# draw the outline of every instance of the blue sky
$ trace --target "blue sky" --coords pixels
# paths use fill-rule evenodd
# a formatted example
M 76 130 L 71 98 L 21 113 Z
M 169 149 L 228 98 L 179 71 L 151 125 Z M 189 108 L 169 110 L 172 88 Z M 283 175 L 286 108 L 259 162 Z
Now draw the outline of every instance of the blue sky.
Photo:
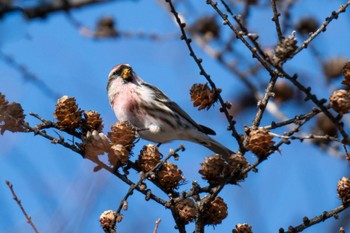
M 193 83 L 205 83 L 183 42 L 177 39 L 156 42 L 151 40 L 131 38 L 95 40 L 82 36 L 63 13 L 56 13 L 43 20 L 39 19 L 26 22 L 19 14 L 11 14 L 0 22 L 1 46 L 2 52 L 12 57 L 59 95 L 74 96 L 82 109 L 99 111 L 104 120 L 104 133 L 117 121 L 109 105 L 106 92 L 107 75 L 113 66 L 120 63 L 130 63 L 138 75 L 148 82 L 156 85 L 175 101 L 197 121 L 214 129 L 217 133 L 216 140 L 237 151 L 237 145 L 226 129 L 227 124 L 217 105 L 209 111 L 197 111 L 190 101 L 189 90 Z M 0 138 L 0 224 L 0 232 L 30 232 L 29 227 L 5 184 L 5 180 L 11 181 L 16 191 L 40 232 L 102 232 L 98 222 L 99 216 L 104 210 L 116 209 L 129 187 L 106 171 L 92 172 L 94 164 L 74 153 L 35 135 L 5 132 Z M 336 190 L 337 181 L 343 176 L 349 176 L 347 161 L 331 156 L 309 144 L 293 141 L 291 146 L 282 146 L 280 154 L 275 153 L 259 167 L 259 173 L 250 173 L 248 178 L 238 186 L 227 186 L 221 194 L 229 207 L 229 216 L 217 227 L 207 227 L 206 232 L 230 232 L 236 224 L 246 222 L 252 225 L 254 232 L 277 232 L 279 228 L 300 224 L 304 216 L 312 217 L 340 205 Z M 180 32 L 171 17 L 156 1 L 118 1 L 72 11 L 72 16 L 92 28 L 101 16 L 109 15 L 115 18 L 119 29 L 123 31 L 165 34 Z M 5 94 L 8 100 L 21 103 L 26 113 L 33 112 L 49 120 L 53 120 L 56 98 L 41 91 L 33 82 L 26 80 L 22 72 L 0 59 L 0 91 Z M 118 232 L 152 232 L 157 219 L 162 218 L 158 232 L 177 232 L 169 211 L 151 201 L 146 202 L 141 194 L 135 193 L 129 200 L 129 209 L 123 213 L 125 218 L 118 226 Z M 324 59 L 335 56 L 349 57 L 349 14 L 345 13 L 328 27 L 326 33 L 315 40 L 315 45 L 319 48 Z M 324 81 L 318 64 L 308 51 L 304 51 L 286 65 L 288 71 L 302 73 L 302 81 L 313 83 L 315 93 L 327 98 L 334 88 L 340 87 L 339 81 L 329 84 Z M 192 143 L 176 141 L 162 146 L 161 151 L 166 155 L 170 148 L 176 148 L 182 142 L 186 148 L 177 164 L 183 171 L 188 183 L 179 188 L 188 190 L 193 179 L 205 184 L 198 174 L 200 163 L 212 152 Z M 203 58 L 205 68 L 219 87 L 223 88 L 222 94 L 225 99 L 233 101 L 244 88 L 240 82 L 194 44 L 197 55 Z M 274 44 L 276 40 L 271 10 L 260 6 L 251 14 L 250 29 L 260 34 L 260 43 L 266 47 Z M 310 0 L 296 4 L 293 9 L 293 17 L 315 16 L 320 22 L 340 5 L 342 1 L 318 1 L 318 8 Z M 236 117 L 238 130 L 243 134 L 243 126 L 251 124 L 257 110 L 251 109 Z M 193 3 L 195 11 L 189 11 L 185 16 L 192 19 L 204 13 L 209 14 L 215 13 L 204 3 Z M 333 218 L 309 229 L 304 232 L 329 232 L 338 223 Z M 287 106 L 281 106 L 281 110 L 289 117 L 306 112 L 305 108 L 300 108 L 298 103 L 291 103 Z M 245 47 L 240 44 L 238 48 L 248 60 L 252 57 Z M 142 140 L 134 148 L 135 156 L 147 142 Z M 269 124 L 273 118 L 268 113 L 261 124 Z M 252 162 L 256 159 L 252 153 L 246 153 L 247 159 Z M 28 122 L 35 124 L 37 120 L 27 115 Z M 224 36 L 232 33 L 226 28 L 222 28 Z M 138 174 L 131 174 L 132 179 L 137 182 Z M 268 79 L 267 74 L 262 73 L 261 78 Z M 179 10 L 185 11 L 186 7 L 180 5 Z M 188 233 L 194 228 L 190 223 Z

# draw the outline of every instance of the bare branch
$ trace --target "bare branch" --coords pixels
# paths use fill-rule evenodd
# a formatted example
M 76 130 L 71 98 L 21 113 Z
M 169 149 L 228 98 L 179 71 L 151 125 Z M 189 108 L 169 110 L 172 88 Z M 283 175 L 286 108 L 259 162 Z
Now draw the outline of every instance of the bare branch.
M 324 211 L 322 214 L 315 217 L 311 219 L 309 219 L 306 217 L 303 218 L 303 224 L 301 224 L 295 227 L 290 226 L 287 232 L 290 233 L 302 232 L 304 230 L 316 224 L 324 221 L 332 217 L 333 217 L 337 218 L 339 213 L 348 208 L 350 206 L 347 206 L 341 205 L 330 211 Z M 285 232 L 283 228 L 282 228 L 278 231 L 281 233 Z
M 157 233 L 159 225 L 161 221 L 160 217 L 155 223 L 155 227 L 153 233 Z
M 280 24 L 279 19 L 280 14 L 277 10 L 276 0 L 271 0 L 272 9 L 274 14 L 273 18 L 272 19 L 275 23 L 277 33 L 279 41 L 282 41 L 283 37 L 283 35 Z
M 187 35 L 184 28 L 185 28 L 186 24 L 181 22 L 181 20 L 172 2 L 172 0 L 166 0 L 170 6 L 171 12 L 174 16 L 180 28 L 182 34 L 181 39 L 184 40 L 190 52 L 190 55 L 194 60 L 200 70 L 200 75 L 203 75 L 209 83 L 212 88 L 217 92 L 217 88 L 215 84 L 212 80 L 210 76 L 205 70 L 201 63 L 202 63 L 202 59 L 197 57 L 191 45 L 191 41 L 192 41 Z M 240 150 L 244 151 L 244 148 L 240 136 L 236 130 L 234 124 L 235 126 L 235 123 L 228 111 L 227 107 L 225 103 L 220 94 L 221 93 L 216 93 L 218 94 L 218 98 L 221 105 L 221 109 L 224 113 L 229 123 L 229 127 L 232 132 L 233 135 L 239 144 Z
M 13 198 L 16 202 L 20 208 L 25 217 L 27 221 L 31 226 L 33 230 L 35 233 L 39 233 L 39 232 L 33 222 L 32 219 L 27 213 L 23 206 L 21 201 L 17 196 L 13 188 L 12 182 L 11 184 L 10 181 L 6 181 L 6 183 L 10 190 L 12 194 Z

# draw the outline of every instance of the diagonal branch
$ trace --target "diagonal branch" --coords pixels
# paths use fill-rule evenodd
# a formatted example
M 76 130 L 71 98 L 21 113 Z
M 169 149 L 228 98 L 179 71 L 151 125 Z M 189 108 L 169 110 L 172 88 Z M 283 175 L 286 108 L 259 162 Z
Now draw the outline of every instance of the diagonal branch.
M 206 78 L 210 85 L 213 89 L 218 95 L 218 99 L 222 107 L 223 108 L 221 108 L 225 115 L 229 123 L 229 127 L 232 132 L 232 134 L 238 142 L 240 150 L 244 152 L 244 148 L 242 140 L 235 127 L 235 122 L 232 118 L 228 111 L 227 106 L 224 101 L 219 92 L 218 93 L 218 89 L 215 84 L 212 80 L 210 76 L 205 70 L 201 63 L 202 63 L 202 59 L 197 57 L 191 45 L 191 41 L 192 41 L 187 35 L 184 28 L 185 28 L 186 24 L 182 22 L 171 0 L 164 0 L 169 3 L 171 13 L 173 14 L 176 20 L 176 21 L 180 28 L 181 34 L 182 34 L 181 39 L 184 40 L 190 52 L 190 56 L 193 58 L 197 65 L 200 70 L 200 75 L 202 75 Z
M 341 205 L 330 211 L 324 211 L 322 214 L 315 217 L 311 219 L 309 219 L 306 217 L 303 218 L 303 223 L 295 227 L 290 226 L 288 229 L 288 232 L 292 232 L 294 233 L 301 232 L 307 228 L 308 228 L 316 224 L 324 221 L 332 217 L 338 218 L 337 217 L 337 215 L 344 210 L 350 206 L 348 206 Z M 280 228 L 279 232 L 282 233 L 284 233 L 285 232 L 283 228 Z
M 31 218 L 27 213 L 22 204 L 20 199 L 17 196 L 13 188 L 12 182 L 11 184 L 9 181 L 6 181 L 6 183 L 10 190 L 12 194 L 13 198 L 17 203 L 21 210 L 27 220 L 27 221 L 31 226 L 35 233 L 39 233 L 39 232 L 33 222 Z
M 329 23 L 335 19 L 337 19 L 340 14 L 345 12 L 347 8 L 350 4 L 350 0 L 348 0 L 346 4 L 345 5 L 341 5 L 337 11 L 333 11 L 329 17 L 327 17 L 320 27 L 313 33 L 309 36 L 309 38 L 305 40 L 301 46 L 295 51 L 291 57 L 293 57 L 305 48 L 309 47 L 308 46 L 311 42 L 314 39 L 322 32 L 326 31 L 326 27 L 327 27 Z

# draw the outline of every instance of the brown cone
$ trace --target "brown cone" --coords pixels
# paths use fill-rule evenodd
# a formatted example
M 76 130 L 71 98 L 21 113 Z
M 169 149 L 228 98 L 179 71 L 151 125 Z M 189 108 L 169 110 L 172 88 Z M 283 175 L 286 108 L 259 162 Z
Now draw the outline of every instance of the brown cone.
M 343 79 L 342 84 L 346 85 L 350 87 L 350 61 L 346 61 L 348 62 L 344 65 L 342 72 L 344 77 L 344 81 Z
M 79 126 L 82 121 L 82 110 L 78 108 L 78 105 L 77 105 L 74 97 L 69 98 L 68 96 L 62 96 L 58 101 L 56 105 L 56 109 L 54 113 L 54 117 L 57 119 L 57 123 L 59 127 L 61 130 L 72 131 L 79 127 Z
M 163 188 L 167 190 L 171 190 L 179 186 L 180 182 L 180 181 L 184 179 L 182 171 L 174 164 L 170 162 L 167 162 L 163 164 L 163 165 L 157 173 L 156 176 L 160 184 Z
M 236 228 L 233 232 L 234 233 L 253 233 L 252 228 L 251 226 L 245 223 L 243 224 L 238 224 L 237 223 Z
M 204 220 L 206 224 L 220 224 L 224 218 L 226 218 L 228 214 L 227 210 L 227 206 L 223 199 L 220 197 L 215 197 L 215 199 L 209 203 L 208 204 L 205 208 L 204 212 L 202 213 L 204 217 Z
M 84 118 L 83 125 L 82 127 L 84 132 L 92 131 L 95 130 L 99 132 L 101 132 L 103 128 L 103 121 L 98 112 L 91 110 L 84 112 Z
M 115 231 L 116 227 L 116 220 L 115 222 L 116 216 L 115 218 L 116 214 L 114 211 L 110 210 L 106 211 L 104 211 L 100 216 L 100 223 L 103 230 L 107 232 L 111 232 Z
M 119 144 L 115 144 L 113 145 L 112 145 L 110 150 L 108 152 L 108 157 L 110 164 L 114 167 L 119 167 L 127 164 L 129 157 L 129 152 L 123 145 Z
M 2 114 L 4 110 L 8 104 L 8 102 L 5 97 L 5 95 L 3 95 L 0 91 L 0 120 L 3 119 L 3 115 Z
M 338 77 L 341 75 L 342 75 L 343 68 L 347 60 L 345 58 L 341 57 L 335 57 L 327 60 L 323 65 L 323 71 L 325 75 L 328 79 L 333 79 Z
M 206 108 L 207 110 L 217 101 L 218 95 L 219 94 L 221 90 L 214 91 L 214 90 L 209 88 L 207 84 L 199 84 L 197 83 L 192 86 L 190 90 L 191 101 L 193 101 L 193 106 L 195 107 L 199 106 L 197 110 L 201 110 Z
M 204 39 L 206 40 L 210 40 L 215 39 L 220 37 L 220 27 L 218 24 L 215 16 L 205 16 L 200 18 L 196 21 L 190 26 L 189 30 L 192 35 L 200 36 Z
M 111 140 L 113 144 L 120 144 L 124 146 L 130 152 L 132 148 L 134 145 L 135 135 L 135 131 L 133 127 L 127 122 L 123 122 L 119 121 L 114 125 L 111 128 L 112 131 L 108 133 L 108 136 L 110 140 Z
M 242 170 L 248 166 L 249 164 L 244 157 L 238 154 L 232 154 L 232 156 L 224 159 L 221 155 L 216 154 L 206 158 L 205 157 L 205 161 L 200 165 L 202 166 L 199 172 L 202 176 L 203 179 L 207 180 L 211 184 L 215 184 L 227 181 L 232 184 L 236 184 L 237 182 L 246 178 L 248 174 L 241 174 Z
M 179 215 L 179 216 L 184 223 L 184 224 L 188 224 L 190 222 L 194 219 L 196 215 L 196 211 L 195 204 L 193 200 L 189 198 L 180 198 L 180 199 L 176 201 L 176 207 L 178 211 Z
M 107 152 L 111 149 L 111 144 L 107 137 L 104 134 L 100 133 L 99 134 L 96 130 L 92 132 L 88 131 L 86 135 L 83 139 L 85 151 L 84 156 L 89 159 L 93 161 L 99 160 L 98 159 L 98 155 L 101 155 Z
M 339 198 L 341 198 L 343 204 L 349 204 L 350 202 L 350 179 L 345 177 L 342 177 L 338 182 L 337 190 Z
M 285 38 L 279 43 L 278 43 L 274 50 L 274 54 L 272 60 L 273 58 L 274 63 L 278 64 L 279 63 L 284 62 L 289 58 L 290 58 L 294 51 L 298 48 L 297 43 L 297 41 L 294 36 L 289 36 Z
M 149 144 L 144 146 L 140 153 L 138 161 L 136 162 L 140 170 L 144 171 L 145 172 L 151 171 L 160 161 L 160 154 L 157 147 L 152 144 Z
M 273 151 L 273 144 L 274 146 L 273 136 L 269 134 L 269 131 L 265 129 L 261 128 L 256 130 L 252 130 L 249 134 L 247 142 L 246 148 L 254 153 L 259 159 L 263 159 L 266 156 Z
M 330 98 L 330 106 L 337 112 L 341 114 L 344 114 L 350 111 L 350 92 L 346 90 L 337 90 L 333 92 Z
M 2 134 L 7 130 L 13 132 L 21 132 L 24 130 L 23 127 L 25 116 L 23 112 L 22 106 L 18 103 L 13 102 L 9 103 L 6 101 L 5 96 L 0 94 L 0 133 Z

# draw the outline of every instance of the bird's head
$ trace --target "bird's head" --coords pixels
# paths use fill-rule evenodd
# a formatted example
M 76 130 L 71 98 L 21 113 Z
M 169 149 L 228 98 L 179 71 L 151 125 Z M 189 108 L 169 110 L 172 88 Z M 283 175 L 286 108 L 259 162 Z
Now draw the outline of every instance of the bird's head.
M 111 98 L 117 93 L 123 90 L 128 90 L 132 88 L 140 87 L 144 82 L 133 70 L 131 66 L 128 64 L 120 64 L 113 67 L 108 76 L 107 91 L 111 102 Z
M 123 85 L 128 84 L 138 84 L 143 81 L 138 77 L 129 64 L 120 64 L 113 67 L 108 76 L 107 91 L 112 87 L 113 82 L 115 87 L 121 88 Z
M 108 79 L 108 80 L 120 78 L 126 82 L 131 81 L 132 81 L 134 73 L 133 75 L 133 72 L 132 67 L 128 64 L 120 64 L 114 67 L 113 67 L 109 74 Z

